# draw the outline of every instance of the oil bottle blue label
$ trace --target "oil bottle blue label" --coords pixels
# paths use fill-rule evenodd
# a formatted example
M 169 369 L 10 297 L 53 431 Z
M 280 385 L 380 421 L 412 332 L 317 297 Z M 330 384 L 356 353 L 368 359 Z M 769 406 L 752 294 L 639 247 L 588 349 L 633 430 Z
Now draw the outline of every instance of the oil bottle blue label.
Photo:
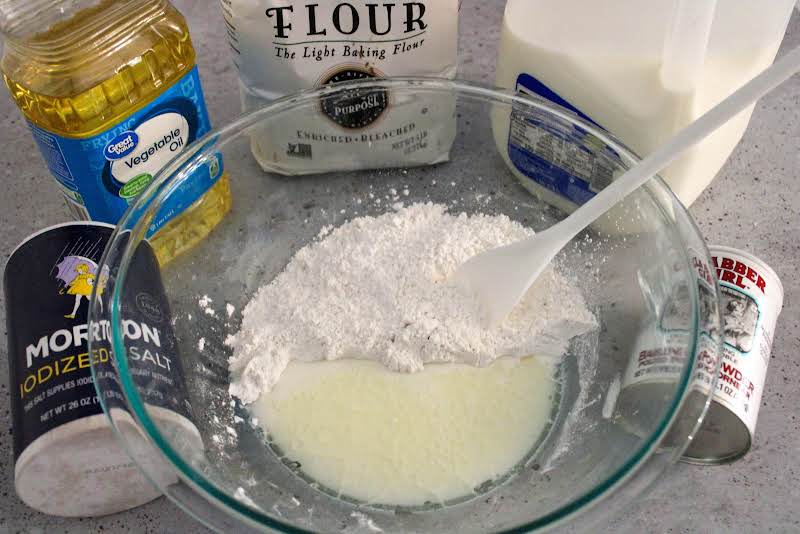
M 47 131 L 29 122 L 30 127 L 51 172 L 59 184 L 73 212 L 80 217 L 115 224 L 131 203 L 152 181 L 157 172 L 191 143 L 210 129 L 210 123 L 196 66 L 144 108 L 130 115 L 113 127 L 97 135 L 87 138 L 68 138 Z M 221 158 L 218 154 L 215 159 L 197 170 L 177 194 L 171 194 L 160 214 L 165 214 L 151 228 L 152 233 L 198 199 L 219 179 L 223 171 Z

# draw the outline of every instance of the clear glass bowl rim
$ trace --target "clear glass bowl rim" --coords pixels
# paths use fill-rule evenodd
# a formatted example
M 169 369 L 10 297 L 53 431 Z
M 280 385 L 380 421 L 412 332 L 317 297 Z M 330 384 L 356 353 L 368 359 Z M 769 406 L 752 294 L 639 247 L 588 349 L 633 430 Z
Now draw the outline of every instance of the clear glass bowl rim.
M 147 188 L 131 205 L 120 220 L 110 239 L 100 262 L 100 268 L 106 267 L 110 256 L 121 257 L 111 300 L 111 322 L 112 344 L 122 391 L 134 418 L 150 441 L 183 480 L 207 500 L 218 505 L 228 514 L 254 525 L 288 533 L 315 533 L 287 523 L 244 504 L 191 467 L 170 444 L 149 415 L 129 372 L 121 329 L 120 307 L 121 291 L 134 250 L 144 237 L 151 217 L 156 213 L 162 202 L 196 165 L 185 166 L 191 160 L 206 157 L 274 113 L 285 113 L 288 108 L 305 105 L 327 95 L 347 90 L 376 88 L 398 91 L 420 90 L 431 93 L 451 94 L 509 106 L 516 104 L 539 110 L 564 120 L 594 135 L 611 148 L 631 167 L 641 159 L 612 135 L 568 110 L 541 98 L 519 95 L 513 92 L 464 81 L 415 77 L 409 78 L 375 79 L 341 83 L 298 92 L 275 100 L 257 110 L 242 115 L 224 127 L 211 131 L 177 156 L 158 173 Z M 599 501 L 625 482 L 656 450 L 670 428 L 688 394 L 691 372 L 696 363 L 696 350 L 698 339 L 698 290 L 694 284 L 689 284 L 692 307 L 693 330 L 687 359 L 666 414 L 633 455 L 604 481 L 565 505 L 533 521 L 500 532 L 507 533 L 528 532 L 560 523 Z M 654 188 L 671 199 L 674 205 L 686 211 L 660 176 L 655 176 L 645 187 Z M 128 448 L 123 436 L 117 429 L 95 380 L 98 397 L 120 443 Z M 709 406 L 711 397 L 709 392 L 700 418 L 691 435 L 696 432 Z M 97 297 L 93 292 L 90 308 L 89 322 L 94 321 Z M 688 251 L 683 247 L 686 269 L 693 269 Z M 693 219 L 686 214 L 695 234 L 701 235 Z M 182 503 L 170 495 L 177 505 L 191 513 Z M 663 210 L 663 202 L 653 197 L 653 202 Z M 129 237 L 122 236 L 130 230 Z

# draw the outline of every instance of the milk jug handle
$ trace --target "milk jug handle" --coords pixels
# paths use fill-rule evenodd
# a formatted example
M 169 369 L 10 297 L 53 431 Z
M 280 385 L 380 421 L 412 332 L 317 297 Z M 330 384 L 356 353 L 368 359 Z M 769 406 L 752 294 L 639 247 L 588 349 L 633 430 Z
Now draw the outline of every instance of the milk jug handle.
M 676 0 L 675 7 L 666 31 L 660 71 L 660 79 L 663 86 L 668 90 L 680 93 L 693 91 L 697 84 L 701 75 L 706 56 L 710 33 L 716 10 L 717 0 Z

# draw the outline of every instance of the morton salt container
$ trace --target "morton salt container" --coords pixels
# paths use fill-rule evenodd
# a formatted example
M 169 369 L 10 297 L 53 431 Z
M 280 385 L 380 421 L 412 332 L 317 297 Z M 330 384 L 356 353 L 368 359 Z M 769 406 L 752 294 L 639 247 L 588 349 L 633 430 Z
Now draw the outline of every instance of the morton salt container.
M 98 380 L 109 380 L 113 373 L 103 370 L 115 360 L 109 343 L 111 327 L 106 320 L 87 326 L 89 299 L 94 287 L 102 296 L 109 274 L 97 271 L 100 258 L 114 227 L 100 223 L 76 222 L 50 227 L 27 238 L 12 253 L 5 268 L 4 289 L 6 298 L 15 485 L 19 497 L 32 508 L 56 516 L 96 516 L 122 511 L 152 500 L 160 494 L 142 474 L 117 442 L 100 404 L 122 408 L 118 387 L 108 398 L 98 399 L 90 368 L 96 365 Z M 134 305 L 122 308 L 124 336 L 129 340 L 128 359 L 135 363 L 136 381 L 148 380 L 152 386 L 144 399 L 160 420 L 179 429 L 197 447 L 202 447 L 198 433 L 191 421 L 191 409 L 182 386 L 182 372 L 156 257 L 147 243 L 135 253 L 126 290 L 135 293 Z M 144 442 L 132 421 L 117 428 L 133 443 Z M 160 471 L 166 483 L 178 480 L 165 463 Z M 152 456 L 143 460 L 161 466 L 162 459 Z M 87 347 L 90 336 L 94 344 L 91 353 Z

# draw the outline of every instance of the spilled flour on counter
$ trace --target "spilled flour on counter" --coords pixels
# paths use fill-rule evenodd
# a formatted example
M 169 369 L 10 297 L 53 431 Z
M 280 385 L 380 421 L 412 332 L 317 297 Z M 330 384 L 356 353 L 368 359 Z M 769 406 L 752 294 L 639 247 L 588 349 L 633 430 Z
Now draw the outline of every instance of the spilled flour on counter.
M 241 330 L 225 340 L 234 350 L 229 362 L 232 379 L 229 392 L 249 404 L 274 386 L 290 360 L 313 361 L 349 358 L 377 360 L 393 371 L 416 372 L 429 362 L 458 362 L 484 367 L 501 356 L 563 356 L 571 338 L 595 328 L 596 322 L 578 290 L 551 267 L 544 272 L 504 322 L 490 329 L 483 327 L 481 307 L 474 295 L 448 279 L 459 265 L 475 254 L 531 236 L 534 232 L 503 215 L 451 215 L 443 204 L 419 203 L 377 217 L 361 216 L 335 229 L 324 228 L 316 240 L 298 251 L 287 266 L 272 282 L 260 288 L 242 312 Z

